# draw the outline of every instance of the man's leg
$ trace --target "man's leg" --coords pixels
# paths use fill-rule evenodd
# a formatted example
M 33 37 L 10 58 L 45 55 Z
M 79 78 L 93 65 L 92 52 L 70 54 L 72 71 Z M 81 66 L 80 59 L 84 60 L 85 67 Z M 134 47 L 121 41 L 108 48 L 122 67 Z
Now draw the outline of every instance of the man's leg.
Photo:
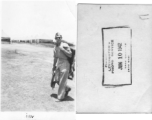
M 71 90 L 71 89 L 67 84 L 66 87 L 66 91 L 65 89 L 66 94 L 65 92 L 65 97 L 69 95 L 68 94 Z
M 58 96 L 59 101 L 60 100 L 64 99 L 66 92 L 68 88 L 67 86 L 68 72 L 70 72 L 66 69 L 62 69 L 60 72 L 60 79 L 59 83 Z

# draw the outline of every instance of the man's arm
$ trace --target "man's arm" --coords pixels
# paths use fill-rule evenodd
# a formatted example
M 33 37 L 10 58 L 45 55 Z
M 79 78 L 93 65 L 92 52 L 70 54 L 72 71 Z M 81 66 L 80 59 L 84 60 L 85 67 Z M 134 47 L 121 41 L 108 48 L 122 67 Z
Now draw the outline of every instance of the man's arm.
M 54 71 L 56 68 L 57 58 L 55 54 L 55 48 L 54 51 L 54 57 L 53 66 L 52 70 Z
M 53 68 L 54 70 L 56 67 L 57 59 L 58 58 L 54 57 Z

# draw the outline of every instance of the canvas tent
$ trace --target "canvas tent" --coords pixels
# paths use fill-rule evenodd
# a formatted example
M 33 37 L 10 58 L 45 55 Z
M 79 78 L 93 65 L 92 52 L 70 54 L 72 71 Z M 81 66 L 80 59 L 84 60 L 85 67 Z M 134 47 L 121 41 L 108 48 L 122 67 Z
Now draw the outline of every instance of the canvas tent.
M 11 38 L 2 30 L 1 37 L 1 41 L 6 42 L 10 42 Z

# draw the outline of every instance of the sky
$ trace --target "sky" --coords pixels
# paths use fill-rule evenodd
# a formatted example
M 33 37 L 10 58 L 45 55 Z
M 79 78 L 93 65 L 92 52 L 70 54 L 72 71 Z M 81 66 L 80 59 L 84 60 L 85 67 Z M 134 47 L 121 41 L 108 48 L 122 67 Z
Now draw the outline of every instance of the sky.
M 50 39 L 54 39 L 56 31 L 62 34 L 64 40 L 66 40 L 70 42 L 76 43 L 76 3 L 74 2 L 60 1 L 12 1 L 3 1 L 2 4 L 2 32 L 3 30 L 2 35 L 4 34 L 8 36 L 12 39 L 24 39 L 39 38 Z

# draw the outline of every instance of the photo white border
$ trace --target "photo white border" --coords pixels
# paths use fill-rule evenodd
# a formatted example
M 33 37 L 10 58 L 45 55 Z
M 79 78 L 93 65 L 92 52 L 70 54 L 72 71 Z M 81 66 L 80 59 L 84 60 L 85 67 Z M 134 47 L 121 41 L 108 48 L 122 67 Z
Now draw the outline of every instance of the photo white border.
M 110 119 L 117 120 L 144 120 L 152 120 L 152 114 L 76 114 L 76 112 L 3 112 L 1 110 L 0 115 L 0 119 L 3 120 L 26 120 L 31 118 L 26 118 L 26 115 L 34 115 L 34 116 L 33 120 L 69 120 L 105 120 L 112 120 Z M 150 0 L 139 0 L 141 1 L 133 0 L 128 0 L 124 1 L 120 0 L 57 0 L 60 1 L 74 1 L 77 3 L 75 4 L 81 3 L 85 3 L 102 4 L 152 4 L 152 1 Z M 1 6 L 2 1 L 17 1 L 15 0 L 1 0 L 0 7 L 1 10 L 2 4 Z M 30 0 L 21 0 L 24 1 L 32 1 Z M 40 0 L 32 0 L 35 1 L 42 1 Z M 46 0 L 49 1 L 56 1 L 54 0 Z M 75 104 L 76 104 L 76 99 L 74 100 Z M 0 51 L 0 56 L 1 54 L 1 49 Z M 1 66 L 1 61 L 0 63 L 0 68 Z M 75 111 L 76 111 L 76 105 L 75 107 Z M 1 25 L 0 23 L 0 27 L 1 29 Z M 1 23 L 1 18 L 0 21 Z M 1 74 L 1 69 L 0 72 Z M 0 96 L 1 99 L 1 94 Z M 0 34 L 1 36 L 1 32 Z M 1 48 L 1 44 L 0 46 Z M 1 85 L 1 81 L 0 83 Z M 1 93 L 1 89 L 0 92 Z

